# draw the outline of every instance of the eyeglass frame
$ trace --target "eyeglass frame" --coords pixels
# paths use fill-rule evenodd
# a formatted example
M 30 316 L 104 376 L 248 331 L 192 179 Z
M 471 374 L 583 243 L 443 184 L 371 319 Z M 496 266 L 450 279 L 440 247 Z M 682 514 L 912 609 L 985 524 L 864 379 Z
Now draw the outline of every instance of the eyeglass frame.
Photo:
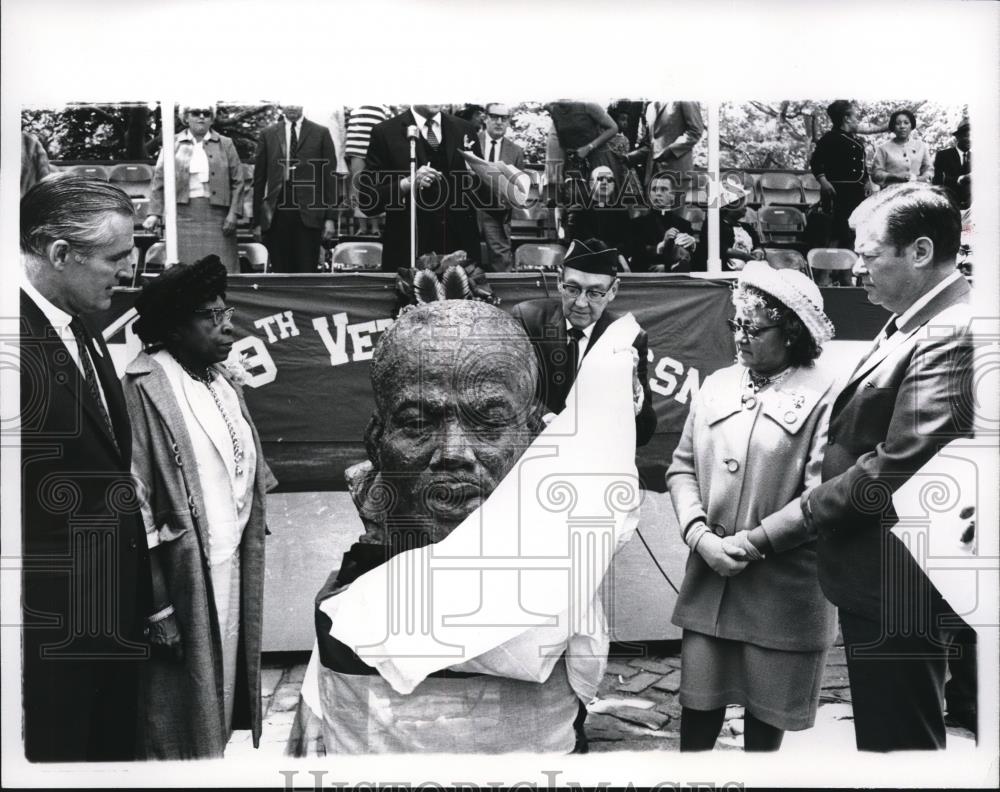
M 614 286 L 614 281 L 607 291 L 603 291 L 591 288 L 585 290 L 574 284 L 568 284 L 561 280 L 559 280 L 556 287 L 567 296 L 573 299 L 578 299 L 581 294 L 584 294 L 589 302 L 595 303 L 605 299 Z
M 761 326 L 753 326 L 743 323 L 739 323 L 732 319 L 727 319 L 726 323 L 733 334 L 745 333 L 750 340 L 755 340 L 765 331 L 771 329 L 779 328 L 781 324 L 776 324 Z
M 186 116 L 196 116 L 202 118 L 211 118 L 215 115 L 214 111 L 209 108 L 188 108 L 185 113 Z
M 510 114 L 504 115 L 493 113 L 486 113 L 487 118 L 496 121 L 509 121 L 511 117 Z
M 231 321 L 236 311 L 235 307 L 227 307 L 225 308 L 199 308 L 192 311 L 193 315 L 204 317 L 211 317 L 213 322 L 213 326 L 218 327 L 228 321 Z

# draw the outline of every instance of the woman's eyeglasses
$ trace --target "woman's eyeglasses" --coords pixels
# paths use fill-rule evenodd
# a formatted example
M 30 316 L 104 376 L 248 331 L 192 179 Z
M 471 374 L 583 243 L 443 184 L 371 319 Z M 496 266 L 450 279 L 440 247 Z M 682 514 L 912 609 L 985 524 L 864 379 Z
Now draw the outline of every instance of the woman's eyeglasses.
M 609 292 L 591 288 L 584 291 L 579 287 L 575 285 L 566 283 L 559 283 L 559 288 L 564 294 L 573 299 L 577 299 L 582 292 L 590 302 L 597 302 L 605 298 Z
M 745 334 L 751 339 L 755 339 L 759 337 L 762 332 L 779 327 L 777 324 L 757 326 L 747 323 L 739 322 L 732 320 L 725 320 L 731 332 L 737 335 L 741 334 Z
M 235 312 L 235 308 L 231 307 L 227 308 L 215 308 L 197 309 L 192 312 L 199 316 L 211 316 L 214 326 L 219 326 L 226 322 L 231 320 Z

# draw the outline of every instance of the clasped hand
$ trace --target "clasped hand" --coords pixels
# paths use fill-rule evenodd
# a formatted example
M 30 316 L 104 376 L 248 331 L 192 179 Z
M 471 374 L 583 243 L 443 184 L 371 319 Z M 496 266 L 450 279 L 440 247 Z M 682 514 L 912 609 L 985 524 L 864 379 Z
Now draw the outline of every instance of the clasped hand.
M 697 549 L 699 553 L 712 570 L 721 576 L 728 577 L 735 576 L 744 570 L 751 560 L 762 557 L 755 547 L 750 543 L 748 531 L 743 530 L 732 536 L 719 537 L 712 533 L 706 533 L 698 542 Z

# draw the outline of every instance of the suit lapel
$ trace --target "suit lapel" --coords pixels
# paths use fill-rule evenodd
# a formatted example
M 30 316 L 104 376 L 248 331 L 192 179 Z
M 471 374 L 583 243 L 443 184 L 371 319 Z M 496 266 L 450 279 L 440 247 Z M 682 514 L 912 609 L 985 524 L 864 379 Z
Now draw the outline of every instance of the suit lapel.
M 68 352 L 67 348 L 43 312 L 23 291 L 21 297 L 21 313 L 31 328 L 34 340 L 40 344 L 47 361 L 52 380 L 71 394 L 78 403 L 112 453 L 121 457 L 126 447 L 121 445 L 121 452 L 115 445 L 97 405 L 94 401 L 81 371 Z M 113 399 L 112 394 L 114 389 L 106 386 L 105 375 L 98 374 L 110 409 Z M 121 423 L 112 418 L 117 435 L 121 434 Z M 91 357 L 97 371 L 100 356 L 94 353 Z M 130 437 L 127 448 L 131 447 Z
M 837 399 L 838 405 L 844 403 L 843 395 L 852 390 L 854 385 L 878 366 L 891 353 L 908 343 L 915 334 L 938 314 L 955 304 L 967 300 L 970 288 L 964 278 L 960 278 L 947 287 L 920 310 L 888 340 L 872 351 L 867 359 L 862 359 L 861 363 L 850 376 L 841 392 L 841 396 Z

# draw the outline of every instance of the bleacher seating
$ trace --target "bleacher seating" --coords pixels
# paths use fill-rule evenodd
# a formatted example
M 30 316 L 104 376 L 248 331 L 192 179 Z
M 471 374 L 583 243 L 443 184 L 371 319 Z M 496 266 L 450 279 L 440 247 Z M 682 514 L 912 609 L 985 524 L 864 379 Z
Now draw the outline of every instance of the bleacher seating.
M 723 183 L 723 188 L 728 184 L 746 190 L 747 194 L 746 201 L 748 205 L 759 205 L 761 202 L 758 191 L 757 178 L 755 174 L 743 171 L 731 171 L 727 172 L 723 172 L 720 176 Z
M 140 227 L 148 215 L 149 205 L 149 199 L 142 197 L 132 197 L 132 203 L 135 210 L 134 221 L 134 225 L 136 228 Z
M 355 270 L 381 270 L 382 244 L 378 242 L 352 241 L 354 242 L 342 242 L 333 248 L 331 260 L 331 266 L 334 271 Z
M 786 246 L 798 246 L 803 243 L 806 221 L 805 215 L 796 207 L 764 205 L 758 211 L 757 225 L 761 241 L 765 245 L 774 244 Z
M 809 265 L 813 270 L 836 271 L 852 270 L 857 259 L 857 255 L 852 251 L 841 248 L 815 248 L 808 251 L 807 257 Z
M 105 167 L 97 165 L 81 165 L 72 166 L 72 172 L 77 175 L 92 179 L 108 181 L 109 175 Z
M 151 272 L 158 272 L 163 270 L 166 262 L 166 246 L 165 242 L 156 242 L 145 251 L 141 265 L 141 269 L 142 273 Z
M 816 203 L 820 200 L 821 194 L 819 182 L 811 173 L 806 173 L 800 177 L 801 186 L 805 203 L 811 205 Z
M 806 259 L 798 250 L 790 249 L 765 248 L 766 259 L 770 266 L 775 269 L 792 269 L 803 273 L 811 277 L 811 273 Z
M 150 193 L 150 187 L 153 175 L 152 167 L 142 163 L 124 163 L 115 166 L 108 172 L 108 180 L 117 186 L 133 198 L 139 197 L 148 198 Z
M 241 272 L 267 272 L 268 256 L 267 248 L 262 244 L 254 242 L 238 243 L 238 252 Z
M 760 177 L 760 184 L 761 202 L 765 205 L 777 204 L 782 205 L 798 205 L 803 203 L 801 183 L 797 175 L 790 173 L 762 173 Z
M 547 227 L 551 225 L 550 217 L 551 213 L 549 209 L 538 203 L 524 208 L 514 207 L 511 212 L 511 236 L 526 236 L 535 238 L 544 236 Z
M 540 244 L 531 243 L 519 245 L 515 250 L 514 257 L 514 270 L 556 270 L 561 266 L 565 253 L 565 248 L 558 244 Z

